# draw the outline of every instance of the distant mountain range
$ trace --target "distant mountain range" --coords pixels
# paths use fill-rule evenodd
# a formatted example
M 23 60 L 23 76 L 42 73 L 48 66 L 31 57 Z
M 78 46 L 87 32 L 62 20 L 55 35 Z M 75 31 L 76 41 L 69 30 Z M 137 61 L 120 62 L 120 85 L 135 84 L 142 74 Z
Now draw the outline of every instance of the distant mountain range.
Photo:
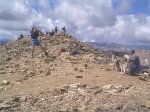
M 91 42 L 85 42 L 89 45 L 90 45 L 95 48 L 99 50 L 101 50 L 104 51 L 102 50 L 107 51 L 127 51 L 129 48 L 123 45 L 116 43 L 105 43 Z
M 11 41 L 10 39 L 0 39 L 0 46 L 3 45 L 4 45 Z
M 99 50 L 110 51 L 126 51 L 130 49 L 139 49 L 150 50 L 150 45 L 126 45 L 115 43 L 111 42 L 113 43 L 109 43 L 101 42 L 103 43 L 99 42 L 86 42 L 86 44 L 90 45 L 95 48 Z M 0 46 L 5 44 L 13 40 L 9 39 L 0 39 Z
M 150 45 L 126 45 L 128 48 L 133 49 L 141 49 L 150 50 Z
M 85 42 L 89 45 L 90 45 L 95 48 L 101 50 L 103 50 L 108 51 L 106 50 L 113 51 L 126 51 L 130 49 L 141 49 L 150 50 L 150 45 L 124 45 L 116 43 L 106 43 L 92 42 Z
M 102 52 L 108 56 L 111 56 L 112 54 L 111 50 L 112 51 L 119 53 L 119 55 L 123 55 L 127 53 L 129 50 L 129 48 L 123 45 L 116 43 L 106 43 L 102 42 L 104 43 L 92 42 L 86 42 L 86 44 L 87 44 L 97 49 L 97 50 Z

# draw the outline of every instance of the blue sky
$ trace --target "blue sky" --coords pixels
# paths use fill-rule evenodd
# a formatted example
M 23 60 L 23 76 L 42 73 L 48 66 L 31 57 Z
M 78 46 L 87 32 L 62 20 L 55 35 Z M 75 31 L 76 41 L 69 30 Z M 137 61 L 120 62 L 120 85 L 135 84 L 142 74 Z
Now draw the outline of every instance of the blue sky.
M 66 26 L 68 32 L 73 35 L 77 38 L 83 41 L 109 42 L 114 42 L 128 44 L 149 44 L 150 40 L 150 30 L 149 32 L 150 26 L 150 0 L 10 0 L 0 0 L 0 38 L 7 38 L 14 39 L 18 37 L 20 33 L 28 34 L 34 24 L 38 27 L 43 31 L 50 31 L 56 26 L 58 26 L 59 30 L 62 26 Z
M 150 8 L 149 10 L 150 7 L 149 4 L 150 6 L 149 1 L 150 0 L 138 0 L 138 2 L 135 1 L 131 10 L 131 13 L 136 14 L 148 14 L 149 16 L 150 12 Z
M 149 6 L 150 8 L 149 4 L 149 0 L 114 0 L 114 1 L 113 5 L 117 12 L 117 8 L 121 6 L 119 5 L 123 2 L 121 1 L 126 1 L 125 4 L 126 2 L 129 6 L 130 4 L 130 6 L 127 12 L 121 13 L 117 13 L 120 14 L 135 14 L 133 15 L 141 14 L 145 14 L 149 15 L 150 13 L 150 11 Z

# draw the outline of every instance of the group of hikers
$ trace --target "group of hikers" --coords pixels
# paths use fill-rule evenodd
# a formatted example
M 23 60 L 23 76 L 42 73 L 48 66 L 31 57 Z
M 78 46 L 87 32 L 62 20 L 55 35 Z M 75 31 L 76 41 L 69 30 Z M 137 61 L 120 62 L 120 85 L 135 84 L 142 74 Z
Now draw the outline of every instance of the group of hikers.
M 47 35 L 53 36 L 58 34 L 58 27 L 55 27 L 55 28 L 50 31 L 51 32 L 46 32 Z M 64 27 L 66 26 L 62 27 L 61 31 L 62 33 L 66 33 L 66 28 Z
M 43 32 L 38 28 L 34 26 L 33 26 L 31 31 L 31 33 L 33 29 L 36 29 L 38 31 L 39 35 L 43 35 L 44 34 L 48 35 L 53 36 L 57 35 L 59 30 L 58 27 L 56 27 L 50 31 L 48 32 L 43 33 L 45 32 Z M 65 26 L 63 26 L 60 31 L 62 33 L 66 34 L 66 30 Z M 18 36 L 18 40 L 19 40 L 25 37 L 23 34 L 20 34 L 19 38 Z
M 128 71 L 130 75 L 134 75 L 140 72 L 140 60 L 138 56 L 136 55 L 134 50 L 130 50 L 128 55 L 129 57 L 129 59 L 127 61 L 127 65 Z M 30 33 L 31 33 L 31 37 L 32 51 L 32 57 L 34 57 L 34 54 L 35 46 L 39 46 L 45 54 L 47 57 L 48 55 L 48 53 L 44 47 L 43 47 L 38 39 L 38 38 L 40 35 L 39 31 L 36 27 L 32 27 L 32 29 Z M 119 72 L 120 71 L 119 58 L 118 59 L 119 55 L 119 54 L 115 52 L 113 52 L 112 57 L 113 64 L 116 68 Z M 54 31 L 53 29 L 52 31 L 54 34 L 52 35 L 56 35 L 58 33 L 58 29 L 56 26 Z M 76 49 L 73 50 L 75 51 L 69 53 L 73 55 L 75 54 L 79 54 L 78 50 Z M 66 33 L 66 31 L 65 27 L 63 27 L 61 32 Z M 66 49 L 62 49 L 62 53 L 64 50 Z M 73 48 L 75 45 L 72 45 Z M 75 49 L 76 48 L 78 47 L 75 47 Z
M 128 54 L 123 56 L 127 56 L 128 57 L 124 57 L 122 58 L 126 58 L 125 62 L 121 64 L 125 64 L 126 62 L 126 65 L 124 65 L 124 69 L 127 69 L 129 75 L 138 75 L 136 74 L 140 73 L 141 68 L 140 61 L 139 57 L 135 54 L 135 50 L 130 50 Z M 118 53 L 117 52 L 113 52 L 112 57 L 112 61 L 114 66 L 117 71 L 120 71 L 121 67 L 120 69 L 120 63 L 121 65 L 120 60 L 122 60 L 118 57 L 120 57 Z

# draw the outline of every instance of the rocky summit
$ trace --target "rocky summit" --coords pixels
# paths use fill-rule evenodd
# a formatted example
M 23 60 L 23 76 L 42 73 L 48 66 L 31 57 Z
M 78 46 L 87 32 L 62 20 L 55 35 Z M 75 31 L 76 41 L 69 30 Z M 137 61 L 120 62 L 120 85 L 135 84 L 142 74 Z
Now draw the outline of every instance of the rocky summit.
M 35 50 L 34 57 L 31 56 L 31 49 L 32 47 L 30 43 L 31 40 L 29 36 L 25 36 L 24 38 L 17 40 L 12 41 L 4 45 L 0 46 L 0 112 L 150 112 L 150 85 L 149 72 L 146 72 L 147 77 L 142 76 L 136 76 L 122 75 L 118 72 L 111 69 L 110 62 L 110 58 L 104 54 L 98 51 L 90 46 L 75 39 L 72 35 L 66 34 L 59 34 L 53 37 L 46 35 L 42 35 L 39 39 L 41 43 L 44 48 L 48 52 L 48 56 L 45 56 L 41 49 L 37 47 Z M 78 51 L 78 53 L 74 53 L 74 50 Z

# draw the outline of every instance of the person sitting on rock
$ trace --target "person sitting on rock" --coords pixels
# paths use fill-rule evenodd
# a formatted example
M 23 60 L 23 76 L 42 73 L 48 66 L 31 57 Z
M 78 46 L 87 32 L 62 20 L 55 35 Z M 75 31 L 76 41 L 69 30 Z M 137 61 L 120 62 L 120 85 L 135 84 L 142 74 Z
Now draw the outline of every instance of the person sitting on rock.
M 41 44 L 39 40 L 38 39 L 39 35 L 39 31 L 34 27 L 33 27 L 30 33 L 31 33 L 31 37 L 32 51 L 32 56 L 33 58 L 33 54 L 35 47 L 36 46 L 40 46 L 40 47 L 47 57 L 48 55 L 48 54 Z
M 135 56 L 135 51 L 134 50 L 130 50 L 129 55 L 129 74 L 131 75 L 135 75 L 135 74 L 140 72 L 140 60 L 138 56 L 136 54 Z
M 51 33 L 50 31 L 50 36 L 54 36 L 55 34 L 54 30 L 52 29 Z

